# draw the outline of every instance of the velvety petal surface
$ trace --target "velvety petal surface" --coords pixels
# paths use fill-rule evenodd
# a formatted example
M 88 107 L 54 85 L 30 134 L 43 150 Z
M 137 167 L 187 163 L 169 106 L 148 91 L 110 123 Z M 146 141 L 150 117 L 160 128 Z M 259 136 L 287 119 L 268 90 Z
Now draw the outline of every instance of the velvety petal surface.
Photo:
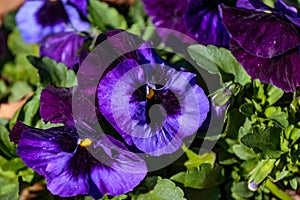
M 52 86 L 47 86 L 46 88 L 42 90 L 40 100 L 40 114 L 42 118 L 45 122 L 58 123 L 62 123 L 66 125 L 70 125 L 74 124 L 74 122 L 72 114 L 72 89 L 68 88 L 60 88 Z
M 206 45 L 213 45 L 227 47 L 229 46 L 229 35 L 221 20 L 221 15 L 219 9 L 219 2 L 215 0 L 190 0 L 187 11 L 185 15 L 185 20 L 189 31 L 199 43 Z
M 285 21 L 275 15 L 262 12 L 253 11 L 230 7 L 222 7 L 223 17 L 222 19 L 225 26 L 232 36 L 233 39 L 247 52 L 253 55 L 265 58 L 271 58 L 279 55 L 300 45 L 300 39 L 299 34 L 295 28 L 292 24 Z
M 49 57 L 58 62 L 62 62 L 67 65 L 68 68 L 73 69 L 78 67 L 79 59 L 78 53 L 79 49 L 83 44 L 86 38 L 80 35 L 79 35 L 75 32 L 66 32 L 64 33 L 58 33 L 50 36 L 45 39 L 40 47 L 40 55 Z
M 263 58 L 251 55 L 247 52 L 236 42 L 233 39 L 231 42 L 231 50 L 233 54 L 242 65 L 252 78 L 257 78 L 266 83 L 271 83 L 280 88 L 288 92 L 292 92 L 295 91 L 297 86 L 300 86 L 300 70 L 299 66 L 300 60 L 300 56 L 299 47 L 289 51 L 282 55 L 277 56 L 272 58 Z

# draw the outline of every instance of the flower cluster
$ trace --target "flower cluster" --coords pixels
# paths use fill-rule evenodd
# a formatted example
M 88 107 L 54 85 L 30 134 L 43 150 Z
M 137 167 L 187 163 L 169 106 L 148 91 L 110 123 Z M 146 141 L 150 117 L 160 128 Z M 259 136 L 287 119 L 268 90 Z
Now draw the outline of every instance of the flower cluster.
M 7 199 L 18 193 L 22 196 L 23 185 L 36 185 L 54 195 L 75 199 L 87 196 L 97 199 L 123 195 L 120 199 L 189 199 L 193 195 L 182 192 L 190 191 L 182 188 L 190 187 L 201 195 L 232 199 L 258 199 L 289 198 L 281 189 L 298 189 L 300 168 L 299 146 L 300 134 L 300 100 L 299 96 L 300 76 L 300 19 L 297 8 L 282 0 L 272 2 L 261 0 L 131 0 L 25 0 L 18 10 L 5 18 L 0 29 L 0 112 L 3 102 L 9 105 L 16 100 L 22 104 L 14 116 L 0 121 L 0 183 L 7 184 L 12 180 L 18 184 L 0 188 L 0 199 Z M 146 28 L 150 23 L 155 28 Z M 172 181 L 180 183 L 176 186 Z

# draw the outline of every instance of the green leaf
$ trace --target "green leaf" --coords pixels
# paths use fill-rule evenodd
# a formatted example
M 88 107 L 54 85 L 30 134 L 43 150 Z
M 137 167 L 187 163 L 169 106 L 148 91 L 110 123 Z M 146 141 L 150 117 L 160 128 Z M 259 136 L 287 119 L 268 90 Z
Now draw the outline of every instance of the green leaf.
M 277 197 L 280 199 L 289 200 L 293 200 L 293 198 L 289 196 L 286 192 L 282 190 L 268 179 L 266 182 L 266 184 L 265 184 L 268 189 Z
M 263 132 L 256 130 L 252 133 L 246 135 L 241 138 L 241 142 L 245 145 L 252 148 L 256 151 L 258 152 L 262 152 L 266 157 L 275 158 L 281 157 L 280 156 L 280 134 L 281 130 L 277 128 L 273 127 L 268 127 L 268 128 L 262 131 Z
M 24 42 L 20 35 L 20 31 L 17 29 L 15 29 L 8 37 L 8 39 L 7 44 L 9 49 L 14 55 L 18 55 L 22 54 L 27 55 L 38 55 L 39 49 L 39 47 L 35 44 L 29 44 Z
M 114 196 L 115 197 L 109 198 L 110 197 L 106 194 L 99 200 L 125 200 L 127 197 L 127 195 Z M 93 199 L 92 197 L 91 200 Z
M 285 128 L 285 135 L 288 140 L 289 140 L 292 145 L 300 138 L 300 129 L 295 127 L 294 125 L 290 125 L 286 130 Z
M 223 151 L 218 154 L 219 162 L 220 164 L 225 165 L 229 165 L 239 162 L 232 156 L 233 155 L 225 151 Z
M 219 48 L 211 45 L 207 46 L 201 45 L 192 45 L 188 47 L 188 51 L 190 55 L 197 63 L 201 67 L 214 74 L 220 73 L 222 76 L 222 78 L 225 82 L 230 81 L 236 82 L 242 84 L 240 85 L 245 85 L 251 81 L 250 77 L 239 63 L 231 53 L 230 51 L 224 48 Z M 229 77 L 232 76 L 232 78 Z
M 268 98 L 267 96 L 267 101 L 269 105 L 273 105 L 275 103 L 283 96 L 284 92 L 284 91 L 276 87 L 271 84 L 269 84 L 267 89 L 268 93 L 267 92 Z
M 127 29 L 127 23 L 123 16 L 114 8 L 109 6 L 107 3 L 98 1 L 96 0 L 89 0 L 89 4 L 88 8 L 89 14 L 89 18 L 92 24 L 100 28 L 103 32 L 114 29 Z
M 296 178 L 292 178 L 294 179 L 289 180 L 290 186 L 291 184 L 292 189 L 297 190 L 298 186 L 298 183 Z
M 1 124 L 0 125 L 0 150 L 7 158 L 11 158 L 16 156 L 16 150 L 14 145 L 11 141 L 10 143 L 9 134 L 9 133 L 7 129 Z
M 245 115 L 245 116 L 249 116 L 249 117 L 255 114 L 254 110 L 254 106 L 252 104 L 248 103 L 245 103 L 241 105 L 239 109 L 241 113 Z
M 171 180 L 173 180 L 183 184 L 185 187 L 189 187 L 197 189 L 202 189 L 212 187 L 221 184 L 223 181 L 223 168 L 218 165 L 217 164 L 214 168 L 209 164 L 202 164 L 201 166 L 197 168 L 193 168 L 189 169 L 185 172 L 181 172 L 171 177 Z
M 240 127 L 244 124 L 245 120 L 245 116 L 242 113 L 241 114 L 237 108 L 233 108 L 228 114 L 228 119 L 226 127 L 224 133 L 224 135 L 228 136 L 230 138 L 237 138 L 238 136 L 239 131 Z
M 5 64 L 2 72 L 3 76 L 7 78 L 10 82 L 23 81 L 30 83 L 32 85 L 38 85 L 39 81 L 38 73 L 37 69 L 34 68 L 27 59 L 25 54 L 18 54 L 17 56 L 16 54 L 15 61 L 13 62 L 9 62 Z
M 249 160 L 257 157 L 256 156 L 256 155 L 254 151 L 250 148 L 244 145 L 240 144 L 235 144 L 237 145 L 233 145 L 233 151 L 237 157 L 238 156 L 240 159 L 245 160 Z
M 289 173 L 289 171 L 284 171 L 278 172 L 277 170 L 276 175 L 276 180 L 275 178 L 274 182 L 277 182 L 281 180 L 286 177 Z
M 132 199 L 135 200 L 171 200 L 169 199 L 176 200 L 185 200 L 183 191 L 178 187 L 176 187 L 175 183 L 167 179 L 163 179 L 159 177 L 158 178 L 157 183 L 153 189 L 147 193 L 139 193 L 134 195 Z
M 235 183 L 231 189 L 231 192 L 239 196 L 240 197 L 244 198 L 248 198 L 252 197 L 254 193 L 248 189 L 248 183 L 244 181 L 242 182 L 238 182 L 236 185 Z
M 200 155 L 195 153 L 191 150 L 190 150 L 185 146 L 183 146 L 183 152 L 184 150 L 188 158 L 188 162 L 187 160 L 184 164 L 187 168 L 188 169 L 195 167 L 198 167 L 203 164 L 206 163 L 211 164 L 209 165 L 214 166 L 214 164 L 216 157 L 215 153 L 211 152 Z
M 9 91 L 9 89 L 4 80 L 0 79 L 0 101 L 8 95 Z
M 16 101 L 24 97 L 28 94 L 32 92 L 33 92 L 33 90 L 31 86 L 29 86 L 27 82 L 22 81 L 18 81 L 14 83 L 10 91 L 11 93 L 9 97 L 8 96 L 8 101 L 11 102 Z
M 0 167 L 0 199 L 7 200 L 18 200 L 19 198 L 18 192 L 19 188 L 17 176 L 14 172 L 10 171 L 3 171 Z M 1 158 L 1 162 L 3 162 L 3 160 L 5 164 L 5 159 Z
M 2 166 L 2 170 L 5 171 L 17 171 L 21 169 L 26 167 L 25 163 L 20 159 L 22 158 L 17 157 L 12 159 L 11 159 L 5 162 Z
M 288 127 L 289 123 L 287 119 L 287 113 L 282 111 L 280 107 L 276 107 L 270 106 L 272 107 L 268 107 L 265 111 L 265 113 L 266 117 L 273 120 L 283 127 L 286 128 Z
M 145 18 L 146 20 L 147 15 L 145 11 L 144 4 L 143 5 L 142 1 L 135 1 L 135 3 L 129 7 L 129 11 L 128 14 L 134 26 L 134 28 L 144 28 L 146 24 Z
M 17 111 L 10 122 L 10 129 L 12 129 L 13 125 L 19 120 L 20 120 L 24 123 L 30 126 L 35 126 L 36 118 L 37 115 L 39 115 L 40 98 L 40 96 L 41 88 L 38 88 L 35 95 L 28 100 L 23 106 L 22 108 Z
M 277 160 L 273 159 L 268 159 L 266 160 L 261 160 L 258 164 L 250 173 L 251 175 L 249 179 L 250 181 L 254 181 L 255 184 L 260 184 L 270 173 L 274 167 L 275 161 Z
M 71 87 L 76 85 L 77 84 L 77 80 L 75 72 L 72 70 L 68 70 L 68 68 L 62 63 L 57 63 L 51 59 L 46 57 L 42 58 L 43 59 L 33 56 L 27 56 L 27 58 L 34 67 L 38 69 L 39 77 L 40 75 L 40 80 L 43 86 L 50 85 L 54 85 L 60 87 Z

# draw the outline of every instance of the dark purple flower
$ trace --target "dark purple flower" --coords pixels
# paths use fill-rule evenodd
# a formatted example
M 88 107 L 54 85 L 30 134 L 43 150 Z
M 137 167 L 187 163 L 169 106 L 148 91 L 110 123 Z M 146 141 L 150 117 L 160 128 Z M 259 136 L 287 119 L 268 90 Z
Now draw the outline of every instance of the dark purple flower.
M 42 0 L 38 1 L 34 0 L 27 0 L 23 5 L 18 12 L 16 16 L 16 21 L 19 29 L 20 29 L 22 38 L 29 43 L 34 43 L 41 42 L 43 38 L 51 34 L 62 32 L 66 32 L 76 30 L 80 31 L 84 31 L 88 29 L 91 25 L 85 20 L 87 13 L 87 0 Z
M 206 118 L 209 110 L 209 102 L 203 91 L 195 82 L 195 74 L 178 70 L 159 57 L 155 51 L 146 45 L 137 50 L 138 59 L 126 59 L 120 63 L 103 77 L 98 86 L 98 102 L 100 111 L 104 116 L 124 138 L 128 144 L 134 144 L 137 148 L 146 153 L 157 156 L 175 152 L 182 144 L 182 139 L 195 133 Z
M 288 6 L 282 1 L 278 1 L 275 5 L 275 9 L 272 9 L 257 0 L 243 0 L 238 1 L 237 5 L 243 5 L 243 8 L 222 7 L 223 17 L 223 22 L 227 29 L 231 35 L 230 48 L 233 54 L 251 76 L 253 78 L 259 78 L 262 82 L 271 83 L 280 88 L 288 92 L 296 90 L 296 87 L 300 85 L 300 70 L 298 66 L 300 61 L 299 53 L 300 37 L 297 24 L 298 20 L 296 11 Z M 267 10 L 272 13 L 262 12 Z
M 188 0 L 170 0 L 166 1 L 156 0 L 142 0 L 145 6 L 145 8 L 147 12 L 150 16 L 154 25 L 154 26 L 173 30 L 180 32 L 188 36 L 191 36 L 186 26 L 186 24 L 184 18 L 184 14 L 186 13 L 188 2 Z M 170 32 L 167 30 L 159 29 L 158 32 L 165 42 L 168 39 Z M 179 35 L 175 35 L 176 38 Z
M 11 134 L 11 139 L 19 138 L 19 140 L 14 142 L 18 143 L 17 152 L 27 166 L 33 168 L 36 172 L 45 177 L 47 183 L 47 187 L 51 193 L 63 197 L 67 197 L 79 195 L 89 195 L 97 199 L 106 193 L 112 195 L 119 195 L 132 190 L 146 176 L 146 166 L 142 159 L 127 150 L 122 144 L 111 137 L 101 133 L 96 139 L 92 138 L 79 138 L 76 129 L 72 126 L 57 127 L 44 130 L 34 128 L 26 126 L 22 122 L 18 122 L 14 127 Z
M 189 2 L 187 11 L 185 15 L 185 19 L 187 27 L 190 32 L 199 43 L 206 45 L 213 45 L 227 47 L 229 46 L 229 40 L 230 38 L 228 33 L 221 20 L 221 14 L 219 8 L 220 2 L 216 0 L 190 0 Z
M 80 35 L 75 32 L 61 32 L 63 33 L 59 33 L 52 35 L 51 35 L 45 39 L 40 47 L 40 55 L 49 57 L 58 62 L 62 62 L 67 65 L 67 67 L 71 69 L 75 69 L 78 68 L 79 60 L 78 52 L 80 48 L 83 44 L 86 38 L 85 37 Z

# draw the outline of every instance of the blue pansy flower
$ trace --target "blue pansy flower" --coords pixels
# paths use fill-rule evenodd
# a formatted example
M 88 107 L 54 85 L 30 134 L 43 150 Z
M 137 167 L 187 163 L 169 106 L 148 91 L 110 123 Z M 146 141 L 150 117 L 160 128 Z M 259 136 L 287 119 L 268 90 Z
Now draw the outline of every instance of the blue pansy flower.
M 80 31 L 84 31 L 88 29 L 91 25 L 86 21 L 87 13 L 87 0 L 38 0 L 26 0 L 22 7 L 19 10 L 16 16 L 17 25 L 21 32 L 21 35 L 24 40 L 29 43 L 37 43 L 42 41 L 42 39 L 51 34 L 55 33 L 71 31 L 76 30 Z

